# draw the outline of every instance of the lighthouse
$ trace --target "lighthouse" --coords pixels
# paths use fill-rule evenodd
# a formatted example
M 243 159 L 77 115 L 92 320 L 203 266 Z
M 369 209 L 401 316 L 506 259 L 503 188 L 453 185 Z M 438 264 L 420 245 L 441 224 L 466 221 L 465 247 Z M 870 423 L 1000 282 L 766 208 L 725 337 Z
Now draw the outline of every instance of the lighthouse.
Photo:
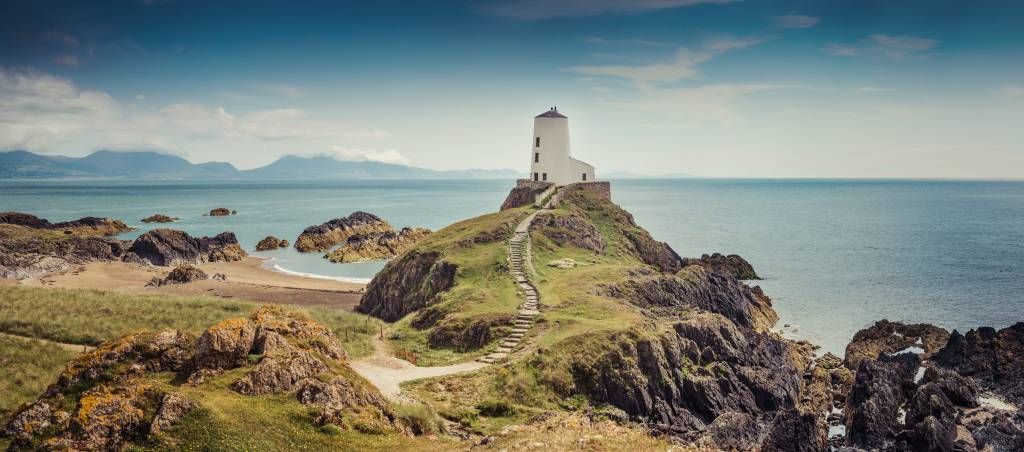
M 530 177 L 533 181 L 550 182 L 560 186 L 580 182 L 586 182 L 595 180 L 594 166 L 571 157 L 570 140 L 567 116 L 559 112 L 555 106 L 535 117 L 531 150 L 531 164 Z

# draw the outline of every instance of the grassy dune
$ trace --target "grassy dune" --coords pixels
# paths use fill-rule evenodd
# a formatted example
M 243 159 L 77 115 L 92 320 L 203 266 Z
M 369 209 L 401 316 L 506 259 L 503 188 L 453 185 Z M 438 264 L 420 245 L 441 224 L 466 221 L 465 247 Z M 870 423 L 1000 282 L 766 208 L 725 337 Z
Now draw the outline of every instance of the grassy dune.
M 74 344 L 97 345 L 103 341 L 137 331 L 170 328 L 178 329 L 198 335 L 209 326 L 226 318 L 247 316 L 258 307 L 256 303 L 207 297 L 191 297 L 156 295 L 139 295 L 104 291 L 0 286 L 0 332 L 21 336 Z M 331 328 L 349 353 L 355 357 L 366 355 L 370 350 L 370 336 L 379 331 L 379 320 L 351 312 L 322 308 L 313 308 L 304 310 L 317 321 Z
M 75 354 L 56 345 L 35 340 L 28 340 L 0 335 L 0 419 L 6 419 L 19 405 L 40 395 L 50 382 L 54 381 L 63 367 Z

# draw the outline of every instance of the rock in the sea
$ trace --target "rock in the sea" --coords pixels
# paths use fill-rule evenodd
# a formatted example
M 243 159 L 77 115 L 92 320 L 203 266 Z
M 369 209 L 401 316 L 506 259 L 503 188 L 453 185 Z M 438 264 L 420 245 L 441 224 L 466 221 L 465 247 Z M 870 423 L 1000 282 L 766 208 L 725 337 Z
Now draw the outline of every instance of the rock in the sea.
M 756 273 L 750 263 L 738 255 L 733 254 L 725 256 L 719 253 L 705 254 L 698 259 L 690 258 L 683 259 L 683 266 L 694 265 L 698 265 L 705 268 L 710 271 L 726 273 L 740 280 L 757 280 L 761 279 Z
M 877 322 L 870 327 L 857 332 L 854 337 L 848 344 L 845 351 L 845 365 L 852 370 L 858 369 L 860 361 L 864 359 L 876 359 L 881 353 L 894 354 L 903 352 L 920 354 L 922 359 L 926 359 L 945 345 L 950 333 L 940 328 L 929 324 L 906 324 L 899 322 L 892 322 L 883 319 Z
M 337 218 L 324 223 L 306 228 L 295 241 L 294 246 L 300 252 L 324 251 L 334 246 L 345 242 L 348 238 L 358 234 L 384 233 L 393 230 L 391 226 L 378 216 L 366 212 L 358 211 L 346 217 Z
M 233 214 L 236 212 L 226 208 L 215 208 L 209 211 L 209 216 L 228 216 Z
M 167 229 L 154 229 L 143 234 L 134 241 L 128 251 L 131 256 L 127 260 L 134 260 L 160 266 L 174 266 L 184 264 L 198 264 L 207 262 L 228 261 L 237 261 L 242 259 L 247 255 L 240 246 L 234 234 L 230 232 L 225 232 L 213 237 L 205 237 L 195 238 L 182 231 Z
M 406 251 L 431 233 L 429 229 L 407 227 L 398 232 L 391 231 L 352 235 L 340 246 L 324 256 L 332 262 L 340 263 L 390 259 Z
M 256 246 L 256 251 L 268 251 L 280 248 L 285 248 L 289 246 L 288 240 L 283 240 L 278 238 L 274 236 L 268 236 L 258 242 Z
M 65 234 L 88 236 L 96 235 L 103 236 L 110 236 L 134 230 L 121 221 L 108 218 L 86 217 L 76 220 L 64 222 L 52 223 L 45 219 L 39 218 L 33 215 L 17 212 L 0 212 L 0 224 L 9 224 L 23 226 L 36 229 L 59 231 Z
M 443 260 L 439 252 L 421 252 L 413 250 L 389 262 L 385 266 L 370 282 L 356 309 L 359 312 L 377 317 L 387 321 L 395 321 L 409 313 L 428 306 L 437 295 L 451 288 L 454 283 L 457 266 Z
M 178 220 L 178 218 L 172 217 L 162 214 L 156 214 L 139 220 L 144 223 L 170 223 Z

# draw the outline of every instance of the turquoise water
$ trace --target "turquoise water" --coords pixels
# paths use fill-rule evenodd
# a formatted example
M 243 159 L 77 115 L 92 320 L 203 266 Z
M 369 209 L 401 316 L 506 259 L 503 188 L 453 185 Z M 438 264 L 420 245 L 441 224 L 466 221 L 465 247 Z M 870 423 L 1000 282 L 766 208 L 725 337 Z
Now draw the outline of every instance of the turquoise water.
M 687 257 L 714 251 L 743 254 L 766 280 L 758 282 L 773 299 L 787 333 L 808 339 L 838 353 L 857 330 L 880 318 L 929 323 L 960 330 L 981 325 L 1003 327 L 1024 319 L 1024 182 L 775 180 L 684 180 L 625 180 L 612 182 L 614 200 L 635 215 L 637 222 Z M 458 220 L 496 210 L 511 186 L 511 181 L 254 182 L 0 181 L 0 209 L 30 212 L 57 222 L 89 215 L 119 218 L 142 230 L 159 226 L 141 224 L 137 220 L 157 212 L 182 218 L 171 226 L 201 236 L 232 230 L 248 250 L 267 234 L 293 240 L 303 228 L 358 210 L 379 214 L 395 226 L 419 226 L 437 229 Z M 301 254 L 289 249 L 255 254 L 270 258 L 267 264 L 287 271 L 343 278 L 370 278 L 383 264 L 331 264 L 315 254 Z M 232 217 L 202 217 L 213 207 L 226 207 L 240 212 Z

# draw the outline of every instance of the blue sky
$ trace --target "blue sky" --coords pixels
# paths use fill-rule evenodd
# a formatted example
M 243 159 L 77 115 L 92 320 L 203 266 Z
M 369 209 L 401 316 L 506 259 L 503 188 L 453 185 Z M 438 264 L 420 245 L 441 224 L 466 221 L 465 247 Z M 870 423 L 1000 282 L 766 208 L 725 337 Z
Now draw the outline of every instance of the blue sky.
M 527 168 L 533 116 L 555 104 L 570 117 L 574 155 L 596 165 L 598 172 L 678 173 L 732 177 L 922 177 L 1011 178 L 1024 176 L 1024 47 L 1024 3 L 985 1 L 808 1 L 800 2 L 665 0 L 575 0 L 308 2 L 232 2 L 164 0 L 101 2 L 5 1 L 0 9 L 0 147 L 79 156 L 97 149 L 151 149 L 183 155 L 193 161 L 229 161 L 243 168 L 263 165 L 285 154 L 333 154 L 340 158 L 379 160 L 435 168 Z

